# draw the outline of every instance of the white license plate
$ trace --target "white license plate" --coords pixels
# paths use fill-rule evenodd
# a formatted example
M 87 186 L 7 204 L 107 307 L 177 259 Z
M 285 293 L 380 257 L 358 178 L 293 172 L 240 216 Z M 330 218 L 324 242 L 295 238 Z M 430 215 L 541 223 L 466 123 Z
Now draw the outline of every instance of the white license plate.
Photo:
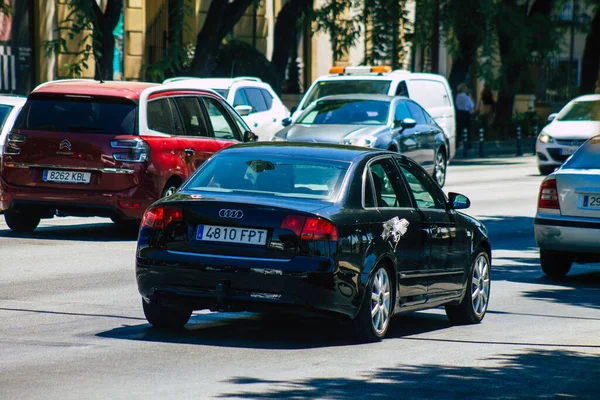
M 592 194 L 588 195 L 581 195 L 582 201 L 582 207 L 585 208 L 596 209 L 600 209 L 600 194 Z
M 216 226 L 208 225 L 199 225 L 197 231 L 196 240 L 218 242 L 242 244 L 265 245 L 267 238 L 267 230 L 231 227 Z
M 571 155 L 579 148 L 577 147 L 565 147 L 560 149 L 560 154 L 563 155 Z
M 90 172 L 50 170 L 44 170 L 42 179 L 46 182 L 68 183 L 83 184 L 90 184 L 91 174 Z

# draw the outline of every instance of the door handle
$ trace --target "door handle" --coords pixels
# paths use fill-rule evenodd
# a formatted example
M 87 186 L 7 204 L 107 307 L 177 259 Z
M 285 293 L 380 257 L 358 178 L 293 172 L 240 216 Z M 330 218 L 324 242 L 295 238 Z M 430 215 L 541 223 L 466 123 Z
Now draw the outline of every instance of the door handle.
M 273 118 L 273 120 L 272 120 L 274 123 L 277 122 L 277 118 Z
M 187 148 L 184 150 L 186 155 L 189 156 L 193 156 L 195 153 L 195 149 L 191 148 Z
M 255 121 L 253 125 L 255 128 L 258 127 L 258 123 L 256 122 Z

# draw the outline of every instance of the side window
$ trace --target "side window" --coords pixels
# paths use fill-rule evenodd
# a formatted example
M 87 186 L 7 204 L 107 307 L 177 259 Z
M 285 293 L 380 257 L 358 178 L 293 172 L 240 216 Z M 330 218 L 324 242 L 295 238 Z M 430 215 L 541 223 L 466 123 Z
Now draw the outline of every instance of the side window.
M 232 140 L 238 140 L 237 132 L 224 107 L 215 99 L 211 97 L 203 97 L 203 100 L 206 107 L 215 137 L 219 139 Z
M 397 89 L 396 90 L 396 95 L 398 96 L 402 96 L 409 97 L 409 94 L 407 85 L 405 81 L 401 81 L 398 85 Z
M 403 184 L 400 178 L 398 170 L 390 158 L 372 162 L 369 167 L 371 182 L 367 179 L 365 191 L 365 207 L 373 207 L 374 200 L 377 207 L 412 207 L 410 197 Z
M 401 101 L 396 104 L 396 107 L 394 113 L 394 119 L 395 121 L 399 121 L 403 120 L 407 118 L 411 118 L 411 115 L 408 109 L 407 105 L 405 101 Z
M 407 101 L 406 103 L 414 120 L 419 124 L 425 124 L 428 122 L 427 121 L 423 112 L 423 111 L 420 106 L 415 103 L 411 101 Z
M 250 106 L 251 105 L 248 99 L 244 90 L 245 89 L 237 89 L 234 98 L 233 106 L 235 107 L 239 105 L 246 105 Z
M 267 107 L 267 111 L 268 110 L 272 109 L 273 97 L 268 90 L 264 89 L 260 89 L 261 92 L 263 96 L 265 103 Z
M 147 121 L 149 129 L 160 132 L 170 134 L 175 134 L 174 120 L 169 99 L 165 98 L 159 99 L 148 101 L 147 112 Z
M 263 112 L 268 110 L 267 105 L 263 96 L 260 89 L 256 88 L 245 88 L 244 90 L 249 101 L 251 106 L 253 107 L 253 112 Z
M 445 209 L 445 197 L 435 182 L 422 170 L 399 159 L 401 169 L 408 183 L 410 191 L 411 191 L 417 204 L 417 207 L 423 209 Z
M 197 97 L 177 97 L 173 99 L 176 105 L 182 120 L 185 133 L 190 136 L 209 136 L 205 123 L 202 111 Z

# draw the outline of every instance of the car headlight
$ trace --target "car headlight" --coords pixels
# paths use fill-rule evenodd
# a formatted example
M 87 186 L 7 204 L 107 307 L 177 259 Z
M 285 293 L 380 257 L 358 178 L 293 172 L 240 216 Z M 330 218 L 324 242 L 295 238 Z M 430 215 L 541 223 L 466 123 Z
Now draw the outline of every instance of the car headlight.
M 365 136 L 363 137 L 352 139 L 344 139 L 341 143 L 341 144 L 358 146 L 365 147 L 374 147 L 377 139 L 375 137 L 369 136 Z
M 542 143 L 553 143 L 554 141 L 554 140 L 551 136 L 546 133 L 543 132 L 539 135 L 538 140 Z

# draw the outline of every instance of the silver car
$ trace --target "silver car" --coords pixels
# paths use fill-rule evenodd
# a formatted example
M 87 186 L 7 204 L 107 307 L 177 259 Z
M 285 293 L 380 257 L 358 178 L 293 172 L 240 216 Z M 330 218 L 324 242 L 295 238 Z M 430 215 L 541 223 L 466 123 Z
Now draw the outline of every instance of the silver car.
M 556 279 L 564 277 L 569 271 L 573 262 L 582 263 L 591 263 L 600 262 L 600 135 L 588 140 L 568 159 L 562 167 L 544 179 L 539 192 L 538 207 L 534 223 L 536 241 L 540 249 L 540 261 L 543 272 L 548 276 Z

